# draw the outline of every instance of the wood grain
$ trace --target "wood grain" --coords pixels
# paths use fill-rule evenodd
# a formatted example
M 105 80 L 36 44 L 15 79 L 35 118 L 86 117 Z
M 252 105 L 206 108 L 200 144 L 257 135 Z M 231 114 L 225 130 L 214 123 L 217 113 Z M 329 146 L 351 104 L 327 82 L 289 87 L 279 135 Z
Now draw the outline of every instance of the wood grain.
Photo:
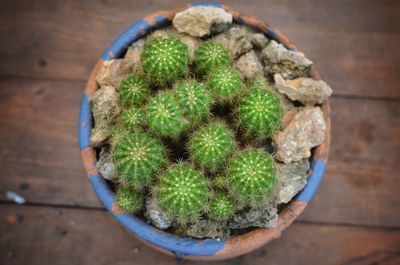
M 15 80 L 1 80 L 0 85 L 0 134 L 4 140 L 0 142 L 0 166 L 2 170 L 2 176 L 0 180 L 0 198 L 4 199 L 6 189 L 15 191 L 23 196 L 30 202 L 42 203 L 93 206 L 100 206 L 84 172 L 77 142 L 77 131 L 76 127 L 81 95 L 84 87 L 84 83 L 41 81 Z
M 257 1 L 229 1 L 228 5 L 241 10 L 244 13 L 262 18 L 286 33 L 299 48 L 311 59 L 315 62 L 321 73 L 322 78 L 332 86 L 336 94 L 392 98 L 400 99 L 399 81 L 400 63 L 400 20 L 397 12 L 400 5 L 398 1 L 324 1 L 324 3 L 309 0 L 293 1 Z M 143 16 L 161 9 L 167 9 L 181 5 L 186 1 L 146 1 L 78 1 L 9 1 L 4 1 L 0 13 L 0 34 L 7 37 L 0 44 L 0 76 L 28 77 L 69 80 L 86 80 L 92 68 L 104 49 L 122 30 Z
M 87 211 L 72 209 L 3 205 L 0 208 L 0 257 L 3 265 L 20 264 L 40 265 L 55 264 L 113 264 L 117 265 L 128 264 L 205 264 L 198 262 L 180 261 L 166 256 L 153 250 L 139 242 L 130 235 L 107 213 L 103 211 Z M 266 260 L 270 264 L 373 264 L 395 264 L 400 262 L 400 230 L 371 229 L 295 223 L 283 233 L 281 238 L 248 255 L 233 260 L 211 263 L 216 265 L 231 264 L 265 264 Z
M 32 203 L 41 203 L 54 205 L 100 206 L 85 176 L 79 154 L 76 137 L 76 122 L 81 91 L 84 84 L 77 82 L 13 80 L 0 80 L 0 133 L 7 141 L 0 141 L 0 166 L 5 177 L 0 179 L 0 199 L 5 200 L 3 191 L 10 190 L 17 191 Z M 400 202 L 400 186 L 398 164 L 400 160 L 400 122 L 400 103 L 393 101 L 359 99 L 333 98 L 332 103 L 332 146 L 328 170 L 321 187 L 301 218 L 306 221 L 311 221 L 400 227 L 400 211 L 395 210 Z

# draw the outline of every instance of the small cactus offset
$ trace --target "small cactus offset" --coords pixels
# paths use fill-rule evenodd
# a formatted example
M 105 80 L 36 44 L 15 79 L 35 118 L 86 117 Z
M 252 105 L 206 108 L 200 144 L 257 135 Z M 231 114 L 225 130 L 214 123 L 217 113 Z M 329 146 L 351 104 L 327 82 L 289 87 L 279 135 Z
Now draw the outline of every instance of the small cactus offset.
M 203 174 L 203 173 L 195 169 L 195 167 L 186 163 L 180 163 L 172 166 L 162 175 L 160 177 L 160 182 L 155 188 L 155 193 L 159 203 L 169 216 L 174 217 L 181 224 L 197 219 L 200 214 L 206 210 L 211 196 L 210 184 Z
M 258 75 L 252 78 L 247 81 L 247 87 L 252 90 L 261 89 L 269 89 L 270 87 L 270 85 L 268 81 L 264 76 Z
M 237 112 L 239 123 L 248 134 L 256 136 L 258 138 L 263 138 L 272 136 L 279 128 L 281 123 L 282 110 L 279 97 L 274 96 L 272 92 L 266 89 L 257 89 L 249 91 L 240 99 Z
M 182 107 L 186 116 L 191 120 L 195 122 L 199 122 L 209 116 L 212 100 L 210 93 L 205 87 L 204 85 L 194 80 L 186 80 L 178 82 L 175 86 L 176 97 L 178 101 Z
M 229 67 L 221 67 L 213 70 L 209 75 L 208 80 L 208 84 L 211 91 L 218 101 L 223 102 L 231 102 L 238 95 L 240 91 L 242 86 L 242 82 L 239 73 L 235 70 Z
M 261 150 L 253 149 L 249 148 L 240 152 L 233 157 L 228 166 L 227 177 L 228 185 L 231 190 L 232 194 L 238 201 L 249 203 L 254 206 L 268 196 L 275 185 L 277 180 L 277 174 L 272 157 Z
M 174 96 L 170 91 L 162 91 L 157 95 L 149 100 L 146 106 L 146 116 L 147 123 L 152 130 L 157 134 L 174 138 L 178 137 L 187 127 L 188 123 L 183 114 L 183 110 Z
M 144 71 L 150 78 L 152 80 L 159 83 L 164 83 L 175 80 L 180 77 L 184 76 L 188 70 L 188 65 L 190 58 L 187 45 L 181 42 L 179 38 L 175 37 L 154 37 L 145 43 L 141 56 L 141 63 Z
M 116 195 L 116 202 L 119 208 L 125 213 L 137 213 L 142 208 L 143 202 L 142 194 L 134 189 L 134 188 L 127 186 L 123 186 L 118 189 Z
M 148 85 L 146 81 L 143 77 L 137 76 L 132 75 L 127 77 L 122 81 L 118 90 L 119 96 L 122 103 L 126 106 L 139 105 L 145 101 L 150 94 L 150 90 Z
M 211 200 L 210 205 L 209 216 L 213 219 L 220 221 L 224 221 L 226 220 L 233 215 L 236 210 L 236 206 L 234 200 L 228 195 L 224 193 L 220 192 L 219 191 Z
M 197 68 L 200 73 L 209 73 L 213 69 L 222 66 L 228 66 L 232 63 L 232 59 L 229 52 L 224 48 L 222 44 L 216 42 L 208 41 L 203 43 L 195 50 L 194 59 L 195 64 Z
M 146 133 L 140 132 L 136 132 L 132 133 L 129 133 L 122 137 L 116 145 L 113 154 L 113 160 L 117 172 L 120 177 L 121 181 L 136 188 L 136 189 L 140 190 L 147 186 L 153 179 L 155 175 L 162 167 L 166 163 L 167 157 L 167 152 L 159 140 Z
M 144 112 L 142 109 L 133 107 L 134 108 L 127 109 L 122 112 L 121 117 L 122 126 L 128 131 L 133 131 L 140 130 L 141 125 L 144 123 Z
M 212 180 L 212 186 L 214 190 L 225 190 L 227 187 L 227 183 L 226 176 L 223 174 L 218 174 L 220 175 L 216 175 Z
M 203 168 L 212 172 L 217 170 L 222 167 L 235 147 L 234 134 L 223 122 L 215 121 L 206 126 L 195 131 L 190 138 L 188 147 L 191 158 Z

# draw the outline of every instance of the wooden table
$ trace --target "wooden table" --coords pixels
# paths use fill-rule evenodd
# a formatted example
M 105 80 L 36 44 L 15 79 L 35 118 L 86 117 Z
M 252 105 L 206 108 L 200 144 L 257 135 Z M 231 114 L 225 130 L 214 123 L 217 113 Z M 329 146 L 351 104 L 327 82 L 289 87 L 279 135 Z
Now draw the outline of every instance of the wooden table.
M 122 30 L 142 16 L 158 10 L 179 6 L 186 1 L 138 1 L 126 0 L 80 1 L 23 1 L 3 0 L 0 11 L 0 137 L 0 264 L 187 264 L 192 263 L 165 257 L 132 238 L 104 209 L 98 201 L 85 176 L 77 147 L 76 124 L 82 91 L 91 70 L 104 49 Z M 316 63 L 323 79 L 333 87 L 334 93 L 331 101 L 333 126 L 331 155 L 325 178 L 318 192 L 301 217 L 283 233 L 281 238 L 255 252 L 231 261 L 215 263 L 222 264 L 400 264 L 400 1 L 299 0 L 241 1 L 235 0 L 228 5 L 265 20 L 287 34 L 300 50 Z M 28 199 L 25 205 L 16 205 L 5 198 L 5 191 L 14 191 Z

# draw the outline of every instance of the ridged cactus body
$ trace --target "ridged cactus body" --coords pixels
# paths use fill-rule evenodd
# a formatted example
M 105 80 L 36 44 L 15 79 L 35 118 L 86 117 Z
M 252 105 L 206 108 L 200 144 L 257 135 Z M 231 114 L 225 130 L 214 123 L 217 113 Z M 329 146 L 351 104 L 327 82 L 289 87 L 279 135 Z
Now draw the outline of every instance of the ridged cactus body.
M 140 130 L 140 129 L 143 124 L 145 119 L 144 120 L 145 115 L 143 110 L 142 109 L 133 107 L 125 110 L 122 112 L 121 117 L 122 126 L 128 131 L 133 131 Z
M 231 102 L 238 95 L 240 91 L 242 86 L 242 82 L 239 73 L 235 70 L 229 67 L 220 67 L 215 69 L 209 74 L 208 79 L 208 84 L 211 91 L 218 101 L 223 102 Z
M 184 76 L 188 70 L 188 65 L 190 58 L 187 45 L 181 42 L 179 38 L 175 37 L 154 37 L 145 43 L 141 56 L 141 62 L 143 70 L 150 78 L 152 80 L 159 83 L 164 83 L 175 80 L 180 77 Z
M 196 67 L 200 73 L 208 73 L 215 68 L 222 66 L 229 66 L 232 61 L 232 59 L 229 52 L 224 48 L 222 44 L 213 41 L 209 41 L 201 44 L 195 51 L 194 60 Z
M 116 197 L 116 202 L 119 208 L 125 213 L 135 213 L 139 211 L 142 207 L 143 201 L 142 194 L 134 189 L 134 188 L 127 186 L 125 187 L 121 187 L 117 190 Z
M 212 102 L 212 98 L 210 92 L 206 89 L 204 85 L 194 80 L 185 80 L 179 82 L 175 84 L 175 91 L 176 97 L 178 101 L 182 107 L 186 116 L 192 121 L 197 122 L 203 120 L 209 116 Z
M 249 134 L 260 138 L 269 137 L 273 135 L 275 131 L 279 129 L 281 122 L 282 111 L 280 101 L 280 99 L 274 95 L 270 90 L 257 88 L 258 89 L 250 90 L 240 99 L 237 112 L 239 122 L 243 129 Z
M 234 197 L 240 201 L 252 204 L 256 204 L 269 195 L 276 183 L 277 177 L 276 169 L 272 157 L 261 150 L 253 149 L 249 148 L 240 152 L 233 157 L 228 166 L 227 177 L 228 184 Z
M 148 85 L 146 81 L 143 77 L 137 76 L 132 75 L 127 77 L 122 81 L 118 90 L 119 96 L 122 103 L 126 106 L 139 105 L 145 101 L 150 94 L 150 90 Z
M 220 221 L 223 221 L 228 219 L 228 218 L 232 216 L 236 209 L 236 206 L 234 200 L 228 195 L 222 192 L 218 192 L 211 200 L 210 205 L 209 216 L 213 219 Z
M 169 216 L 174 217 L 180 223 L 184 223 L 196 219 L 207 207 L 211 195 L 211 191 L 209 182 L 205 177 L 202 172 L 198 171 L 194 166 L 186 163 L 181 163 L 171 166 L 162 176 L 161 174 L 159 184 L 156 186 L 155 191 L 159 204 L 166 212 Z
M 178 137 L 188 126 L 188 122 L 185 118 L 183 114 L 183 110 L 174 96 L 170 91 L 162 91 L 157 95 L 149 100 L 146 106 L 146 117 L 147 123 L 152 130 L 157 134 L 174 138 Z
M 195 131 L 190 138 L 188 147 L 191 158 L 204 169 L 211 171 L 215 171 L 223 166 L 234 149 L 235 145 L 234 134 L 223 122 L 215 121 L 206 126 Z
M 148 185 L 166 162 L 167 158 L 167 152 L 159 140 L 146 133 L 140 132 L 135 132 L 133 133 L 129 133 L 122 137 L 116 145 L 113 154 L 113 160 L 118 174 L 122 182 L 132 186 L 139 190 Z

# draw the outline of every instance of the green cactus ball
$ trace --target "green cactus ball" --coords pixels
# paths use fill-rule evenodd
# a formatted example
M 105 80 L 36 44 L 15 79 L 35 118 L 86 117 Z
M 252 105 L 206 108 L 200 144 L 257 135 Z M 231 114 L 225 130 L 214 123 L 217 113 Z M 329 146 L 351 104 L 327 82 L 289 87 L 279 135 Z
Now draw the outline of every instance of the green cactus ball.
M 247 86 L 248 88 L 253 90 L 260 89 L 270 89 L 270 85 L 268 81 L 264 76 L 258 75 L 252 78 L 247 81 Z
M 160 177 L 160 181 L 158 185 L 155 189 L 155 192 L 160 205 L 166 212 L 170 216 L 175 218 L 180 223 L 185 223 L 196 219 L 207 207 L 211 193 L 210 185 L 208 181 L 202 173 L 194 168 L 192 165 L 185 163 L 180 163 L 172 166 Z
M 149 95 L 150 91 L 149 87 L 146 81 L 143 77 L 131 75 L 123 79 L 118 90 L 119 96 L 122 103 L 126 106 L 138 105 L 144 102 Z
M 209 216 L 213 219 L 220 221 L 222 221 L 226 220 L 233 215 L 236 209 L 235 203 L 233 199 L 228 196 L 227 194 L 220 192 L 219 191 L 212 199 L 210 205 Z
M 127 109 L 122 112 L 121 117 L 122 124 L 125 129 L 129 131 L 134 131 L 139 130 L 141 126 L 144 122 L 144 113 L 142 109 L 133 107 L 134 108 Z
M 249 134 L 260 138 L 269 137 L 273 135 L 275 131 L 279 129 L 281 122 L 282 111 L 280 101 L 272 92 L 266 89 L 256 89 L 248 91 L 248 93 L 240 99 L 237 113 L 239 122 L 242 127 Z
M 167 152 L 159 140 L 146 133 L 140 132 L 135 132 L 133 133 L 128 133 L 119 140 L 112 155 L 116 170 L 122 182 L 132 186 L 139 190 L 144 188 L 152 181 L 154 177 L 166 162 L 167 156 Z
M 146 115 L 147 123 L 154 132 L 162 136 L 166 136 L 174 138 L 178 137 L 188 126 L 188 122 L 185 118 L 183 114 L 183 110 L 174 96 L 170 91 L 162 91 L 157 95 L 149 100 L 146 106 Z
M 234 135 L 232 131 L 222 122 L 218 121 L 214 121 L 206 126 L 199 129 L 193 133 L 192 137 L 190 137 L 188 149 L 192 159 L 203 168 L 213 172 L 217 170 L 222 166 L 234 149 L 235 145 Z
M 177 99 L 184 111 L 186 116 L 193 121 L 198 122 L 204 119 L 209 116 L 212 100 L 212 98 L 209 92 L 204 85 L 194 80 L 185 80 L 178 82 L 175 86 L 175 91 Z
M 196 66 L 200 73 L 208 73 L 213 69 L 217 67 L 224 66 L 229 66 L 232 61 L 232 59 L 229 52 L 224 48 L 222 44 L 216 42 L 208 41 L 203 43 L 195 50 L 194 61 Z
M 241 89 L 242 85 L 241 79 L 239 73 L 235 70 L 229 67 L 221 67 L 215 69 L 209 74 L 208 81 L 209 87 L 216 98 L 221 102 L 229 102 L 233 100 L 237 96 Z
M 275 185 L 277 180 L 277 175 L 275 165 L 272 157 L 261 150 L 253 149 L 249 148 L 240 152 L 233 157 L 228 166 L 227 178 L 228 184 L 234 197 L 239 201 L 255 205 L 267 196 Z
M 175 80 L 179 77 L 184 76 L 188 70 L 188 63 L 190 59 L 188 52 L 188 48 L 186 44 L 182 43 L 180 39 L 176 37 L 155 37 L 144 44 L 143 50 L 141 54 L 141 63 L 144 71 L 152 80 L 160 83 L 164 83 Z
M 136 213 L 142 208 L 143 201 L 142 194 L 134 189 L 134 188 L 127 186 L 123 187 L 121 187 L 117 190 L 116 197 L 116 202 L 119 208 L 125 213 L 131 214 Z

